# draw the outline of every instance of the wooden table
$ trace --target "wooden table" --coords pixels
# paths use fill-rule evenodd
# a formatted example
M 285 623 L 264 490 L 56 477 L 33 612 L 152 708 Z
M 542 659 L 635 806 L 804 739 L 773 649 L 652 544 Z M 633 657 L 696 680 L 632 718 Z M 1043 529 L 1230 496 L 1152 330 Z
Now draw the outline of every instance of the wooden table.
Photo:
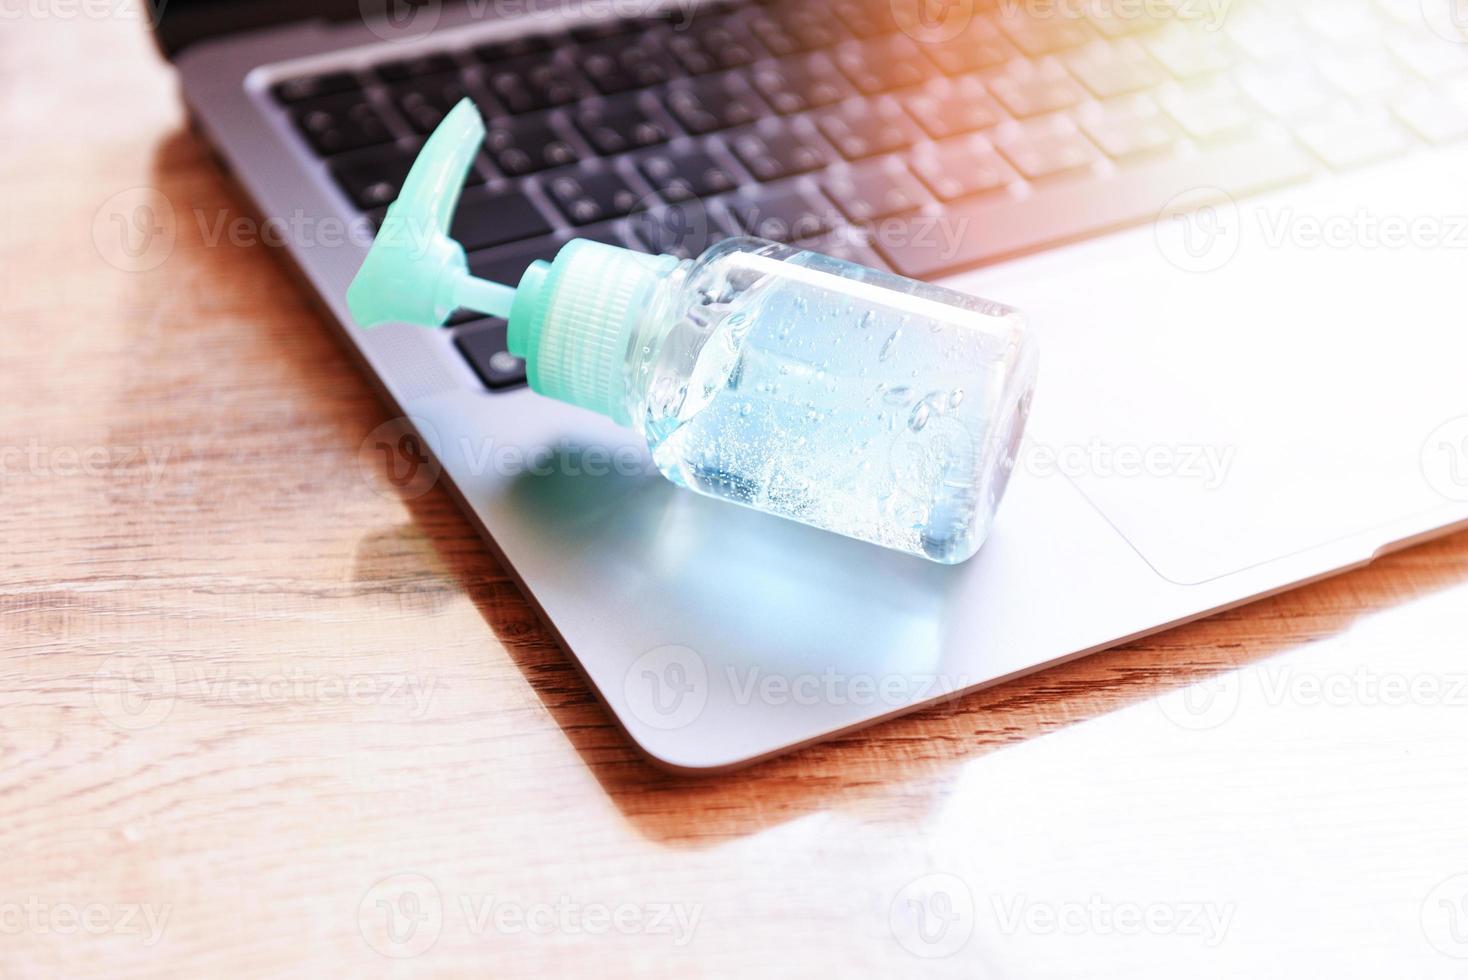
M 171 78 L 135 18 L 90 19 L 59 5 L 6 20 L 0 35 L 0 255 L 4 577 L 0 740 L 0 975 L 394 974 L 693 976 L 907 975 L 921 969 L 963 977 L 1359 975 L 1468 975 L 1468 535 L 1419 546 L 1335 579 L 725 777 L 692 782 L 655 772 L 634 753 L 441 489 L 405 503 L 360 474 L 357 447 L 387 414 L 265 247 L 209 241 L 213 221 L 247 216 L 185 123 Z M 160 193 L 176 212 L 176 240 L 162 263 L 118 261 L 115 217 L 141 193 Z

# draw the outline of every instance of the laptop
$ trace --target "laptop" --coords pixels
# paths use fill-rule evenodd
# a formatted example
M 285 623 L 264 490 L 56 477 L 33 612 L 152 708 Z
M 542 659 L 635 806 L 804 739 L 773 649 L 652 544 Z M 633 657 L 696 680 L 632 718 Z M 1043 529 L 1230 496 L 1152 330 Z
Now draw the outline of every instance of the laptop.
M 923 0 L 835 0 L 699 2 L 419 0 L 167 0 L 155 29 L 197 126 L 259 212 L 291 230 L 285 252 L 399 417 L 366 454 L 428 461 L 630 737 L 655 763 L 684 774 L 723 771 L 1368 562 L 1383 552 L 1468 525 L 1468 339 L 1462 300 L 1468 254 L 1468 13 L 1446 0 Z M 659 478 L 633 432 L 528 391 L 501 322 L 462 314 L 441 332 L 396 324 L 364 332 L 350 324 L 343 295 L 419 144 L 463 96 L 479 104 L 490 128 L 453 225 L 477 272 L 505 283 L 573 236 L 689 256 L 730 233 L 778 239 L 969 292 L 1025 310 L 1040 347 L 1040 381 L 1019 463 L 989 540 L 972 561 L 948 568 L 687 493 Z

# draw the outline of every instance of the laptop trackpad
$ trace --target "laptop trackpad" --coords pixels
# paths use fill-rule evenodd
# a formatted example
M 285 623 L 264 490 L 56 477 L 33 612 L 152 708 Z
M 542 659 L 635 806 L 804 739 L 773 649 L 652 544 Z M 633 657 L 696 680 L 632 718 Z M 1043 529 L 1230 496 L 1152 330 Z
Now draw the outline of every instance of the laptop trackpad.
M 1027 311 L 1041 343 L 1040 383 L 1023 464 L 1038 472 L 1066 474 L 1166 579 L 1193 584 L 1445 505 L 1442 480 L 1467 477 L 1444 458 L 1447 422 L 1468 413 L 1468 330 L 1464 329 L 1461 285 L 1468 270 L 1468 193 L 1462 153 L 1432 156 L 1219 209 L 1199 217 L 1188 240 L 1182 227 L 1146 227 L 962 277 L 956 284 Z

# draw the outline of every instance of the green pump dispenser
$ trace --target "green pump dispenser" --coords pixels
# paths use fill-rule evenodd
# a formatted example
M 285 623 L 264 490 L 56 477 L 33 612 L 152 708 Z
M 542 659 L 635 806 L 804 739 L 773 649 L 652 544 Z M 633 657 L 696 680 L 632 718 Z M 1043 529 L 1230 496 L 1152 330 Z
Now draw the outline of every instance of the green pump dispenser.
M 448 234 L 465 178 L 486 132 L 474 103 L 465 98 L 448 113 L 422 149 L 387 214 L 372 247 L 347 292 L 349 310 L 359 326 L 366 328 L 393 321 L 440 327 L 456 309 L 464 308 L 507 319 L 509 352 L 526 360 L 529 385 L 541 394 L 597 411 L 623 424 L 628 422 L 622 373 L 629 342 L 653 289 L 680 261 L 673 256 L 652 256 L 580 238 L 564 244 L 552 262 L 536 261 L 524 272 L 517 288 L 476 277 L 469 270 L 463 247 Z

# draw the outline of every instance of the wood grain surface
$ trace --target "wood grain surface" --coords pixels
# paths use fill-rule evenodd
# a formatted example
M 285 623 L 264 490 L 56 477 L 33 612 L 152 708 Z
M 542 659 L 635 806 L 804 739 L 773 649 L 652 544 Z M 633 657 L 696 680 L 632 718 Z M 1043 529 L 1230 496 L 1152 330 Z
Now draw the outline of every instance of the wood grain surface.
M 632 750 L 441 489 L 405 502 L 358 465 L 363 438 L 389 416 L 264 245 L 209 241 L 209 222 L 248 216 L 186 123 L 171 74 L 152 49 L 134 5 L 101 16 L 61 3 L 12 6 L 0 29 L 0 353 L 4 568 L 0 636 L 0 974 L 11 976 L 406 975 L 747 977 L 941 974 L 980 977 L 1468 976 L 1468 535 L 1387 556 L 1374 566 L 733 774 L 694 782 L 656 772 Z M 166 256 L 118 253 L 117 215 L 135 215 L 138 196 L 166 199 L 176 218 Z

